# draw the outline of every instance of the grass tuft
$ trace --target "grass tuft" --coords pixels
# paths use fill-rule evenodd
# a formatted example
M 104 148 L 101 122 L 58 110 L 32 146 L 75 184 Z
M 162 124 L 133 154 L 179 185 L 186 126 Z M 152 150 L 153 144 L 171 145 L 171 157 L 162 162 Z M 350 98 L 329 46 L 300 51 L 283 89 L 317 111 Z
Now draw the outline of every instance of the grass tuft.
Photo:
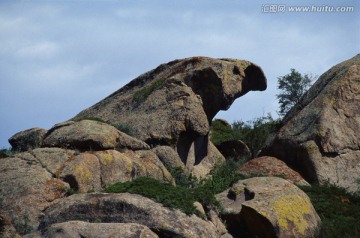
M 142 88 L 136 92 L 135 93 L 133 97 L 133 101 L 139 103 L 141 103 L 145 101 L 152 93 L 154 91 L 161 88 L 164 84 L 165 83 L 165 79 L 159 79 Z

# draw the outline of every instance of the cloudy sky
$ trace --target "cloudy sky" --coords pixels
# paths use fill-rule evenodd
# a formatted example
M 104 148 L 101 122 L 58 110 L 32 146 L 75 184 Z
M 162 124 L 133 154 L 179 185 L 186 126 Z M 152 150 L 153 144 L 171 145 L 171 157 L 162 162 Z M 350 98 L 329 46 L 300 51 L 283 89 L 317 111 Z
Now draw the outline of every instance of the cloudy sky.
M 68 119 L 112 93 L 137 76 L 161 64 L 175 59 L 193 56 L 206 56 L 218 58 L 234 58 L 250 60 L 262 67 L 268 79 L 268 89 L 264 92 L 251 92 L 236 101 L 228 111 L 219 113 L 217 117 L 224 118 L 231 122 L 235 120 L 249 120 L 270 113 L 276 118 L 278 107 L 276 96 L 278 92 L 276 88 L 277 78 L 290 72 L 290 68 L 296 68 L 299 72 L 320 75 L 335 64 L 352 57 L 360 51 L 360 1 L 293 0 L 289 1 L 275 0 L 177 0 L 34 0 L 30 1 L 0 0 L 0 148 L 10 147 L 6 140 L 16 132 L 34 127 L 49 129 L 54 124 Z M 290 8 L 294 6 L 305 7 L 323 7 L 314 8 L 316 12 L 293 12 Z M 353 12 L 330 12 L 328 8 L 347 7 L 353 7 Z

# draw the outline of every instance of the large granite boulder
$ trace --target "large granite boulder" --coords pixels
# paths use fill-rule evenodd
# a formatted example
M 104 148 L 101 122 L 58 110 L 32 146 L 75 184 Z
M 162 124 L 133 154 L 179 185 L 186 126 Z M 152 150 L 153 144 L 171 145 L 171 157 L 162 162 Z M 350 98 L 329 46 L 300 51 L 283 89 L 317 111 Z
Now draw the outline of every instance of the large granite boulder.
M 284 124 L 274 137 L 262 151 L 261 155 L 268 155 L 276 157 L 284 161 L 291 167 L 297 171 L 310 183 L 332 183 L 347 189 L 350 191 L 355 191 L 360 188 L 357 182 L 360 177 L 360 131 L 360 54 L 333 67 L 322 75 L 303 97 L 299 105 L 293 108 L 284 119 Z
M 40 231 L 44 231 L 54 224 L 75 220 L 102 223 L 137 223 L 148 227 L 160 237 L 176 237 L 197 238 L 201 237 L 208 238 L 221 236 L 217 232 L 214 224 L 206 221 L 194 215 L 189 216 L 175 209 L 170 209 L 150 199 L 134 194 L 125 193 L 121 194 L 79 194 L 71 196 L 61 200 L 60 202 L 46 210 L 46 213 L 39 228 Z
M 47 130 L 40 128 L 32 128 L 27 130 L 19 132 L 14 135 L 8 140 L 14 151 L 25 151 L 41 147 L 43 143 L 43 140 L 47 131 Z
M 183 163 L 188 168 L 201 163 L 208 155 L 210 145 L 208 136 L 210 124 L 213 118 L 219 110 L 227 110 L 235 99 L 252 90 L 265 90 L 267 85 L 265 76 L 260 67 L 248 61 L 231 59 L 215 59 L 204 57 L 195 57 L 172 61 L 162 65 L 136 78 L 125 86 L 93 106 L 79 113 L 73 120 L 77 120 L 85 118 L 99 118 L 111 124 L 126 127 L 130 127 L 135 137 L 154 147 L 160 145 L 170 146 L 177 152 Z M 192 161 L 189 167 L 188 160 Z
M 304 180 L 300 174 L 287 166 L 286 163 L 274 157 L 266 156 L 255 158 L 247 162 L 240 166 L 240 168 L 235 172 L 248 176 L 276 176 L 281 177 L 297 185 L 304 185 L 309 186 L 309 183 Z
M 58 199 L 64 196 L 65 192 L 56 188 L 63 187 L 65 188 L 69 186 L 62 181 L 53 177 L 37 160 L 32 159 L 30 155 L 28 159 L 12 158 L 6 158 L 0 159 L 0 213 L 6 216 L 11 224 L 14 226 L 19 234 L 25 234 L 30 232 L 36 230 L 39 224 L 39 218 L 43 215 L 43 211 L 46 209 Z
M 222 212 L 222 217 L 228 225 L 229 229 L 235 236 L 244 237 L 244 230 L 241 229 L 246 227 L 252 237 L 273 238 L 277 237 L 282 238 L 296 237 L 309 238 L 316 237 L 320 229 L 321 222 L 307 195 L 296 186 L 283 179 L 275 177 L 255 177 L 249 179 L 241 180 L 234 184 L 232 187 L 217 195 L 217 198 L 225 209 Z
M 56 147 L 76 149 L 83 151 L 90 150 L 100 150 L 124 148 L 128 148 L 134 150 L 148 149 L 150 148 L 147 144 L 124 133 L 118 130 L 114 126 L 93 120 L 81 120 L 79 121 L 69 121 L 55 125 L 54 127 L 50 129 L 45 138 L 43 144 L 44 147 Z
M 52 225 L 42 232 L 35 232 L 25 236 L 22 238 L 85 238 L 106 238 L 104 237 L 113 238 L 158 238 L 158 236 L 147 227 L 145 226 L 134 223 L 90 223 L 82 221 L 71 221 L 67 222 L 59 223 Z

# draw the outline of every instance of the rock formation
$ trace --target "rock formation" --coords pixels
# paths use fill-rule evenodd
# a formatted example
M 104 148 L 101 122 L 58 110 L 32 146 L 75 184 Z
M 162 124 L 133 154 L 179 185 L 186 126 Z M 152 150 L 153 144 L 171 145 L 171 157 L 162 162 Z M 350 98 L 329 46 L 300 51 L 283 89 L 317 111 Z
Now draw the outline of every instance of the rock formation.
M 136 223 L 148 227 L 155 232 L 161 237 L 174 237 L 179 236 L 193 238 L 203 237 L 204 238 L 218 237 L 221 235 L 216 232 L 215 225 L 200 218 L 194 215 L 188 216 L 177 210 L 167 208 L 147 198 L 134 194 L 123 193 L 121 194 L 80 194 L 74 195 L 60 201 L 59 203 L 47 210 L 40 226 L 40 231 L 44 232 L 54 224 L 75 220 L 86 221 L 94 223 Z
M 309 183 L 332 183 L 352 191 L 359 189 L 360 160 L 360 54 L 351 59 L 343 62 L 333 67 L 322 75 L 303 97 L 299 105 L 293 108 L 284 119 L 284 124 L 279 131 L 263 150 L 261 154 L 273 156 L 285 161 L 288 165 L 301 174 Z
M 94 106 L 82 112 L 71 120 L 57 124 L 49 130 L 36 128 L 15 134 L 10 141 L 17 153 L 11 158 L 0 158 L 0 237 L 22 235 L 27 238 L 68 237 L 144 237 L 227 238 L 231 237 L 215 210 L 200 203 L 192 201 L 197 210 L 203 217 L 188 215 L 176 209 L 166 207 L 148 198 L 139 195 L 126 193 L 112 194 L 103 193 L 105 187 L 118 182 L 127 182 L 141 176 L 148 176 L 174 185 L 174 179 L 166 167 L 181 167 L 199 177 L 205 177 L 217 162 L 224 159 L 222 155 L 209 140 L 209 126 L 217 111 L 227 109 L 235 99 L 251 90 L 264 90 L 266 86 L 266 79 L 261 69 L 250 62 L 230 59 L 215 59 L 200 57 L 172 61 L 142 75 Z M 283 238 L 290 226 L 296 232 L 308 236 L 318 224 L 318 220 L 307 197 L 294 188 L 290 183 L 270 178 L 265 181 L 261 177 L 257 180 L 240 181 L 236 186 L 244 186 L 258 195 L 253 201 L 266 203 L 269 197 L 263 195 L 262 184 L 266 182 L 269 187 L 264 190 L 274 190 L 270 206 L 265 204 L 257 207 L 249 201 L 240 204 L 241 214 L 246 213 L 253 218 L 268 221 L 259 224 L 266 229 L 279 226 L 279 232 L 271 230 L 271 234 L 276 234 Z M 247 219 L 246 223 L 251 231 L 254 226 L 254 221 Z M 266 214 L 258 214 L 251 209 L 265 210 Z M 285 206 L 285 212 L 279 213 L 278 206 Z M 284 204 L 287 198 L 295 203 Z M 233 187 L 231 191 L 240 191 L 238 187 Z M 278 195 L 277 190 L 283 191 Z M 303 208 L 300 212 L 299 205 Z
M 240 235 L 243 231 L 241 229 L 243 223 L 247 227 L 252 237 L 259 237 L 270 238 L 277 237 L 281 238 L 296 237 L 306 237 L 310 238 L 315 237 L 320 229 L 320 219 L 306 194 L 294 185 L 283 179 L 275 177 L 256 177 L 239 181 L 229 189 L 217 195 L 217 197 L 224 209 L 221 215 L 228 225 L 231 232 L 236 235 Z
M 170 146 L 177 152 L 183 163 L 190 171 L 208 157 L 208 164 L 218 158 L 210 158 L 218 155 L 217 151 L 213 156 L 208 149 L 212 145 L 208 138 L 210 123 L 218 111 L 228 109 L 235 99 L 252 90 L 265 90 L 267 85 L 265 75 L 258 66 L 248 61 L 229 59 L 215 59 L 203 57 L 194 57 L 173 61 L 162 65 L 138 77 L 119 90 L 93 106 L 79 113 L 73 120 L 95 117 L 114 125 L 129 127 L 136 138 L 144 141 L 151 146 L 163 145 Z M 210 169 L 202 166 L 201 175 L 206 174 Z

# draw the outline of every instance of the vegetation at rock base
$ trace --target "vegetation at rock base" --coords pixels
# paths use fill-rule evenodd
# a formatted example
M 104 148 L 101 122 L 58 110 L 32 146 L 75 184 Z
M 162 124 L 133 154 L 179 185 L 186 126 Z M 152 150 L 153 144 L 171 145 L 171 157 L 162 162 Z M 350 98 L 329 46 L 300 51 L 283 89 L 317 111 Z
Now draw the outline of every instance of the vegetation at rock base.
M 248 146 L 251 151 L 254 158 L 258 152 L 264 145 L 269 135 L 277 131 L 280 125 L 281 121 L 278 119 L 273 119 L 270 113 L 269 115 L 260 117 L 248 122 L 238 121 L 233 122 L 231 125 L 226 125 L 220 120 L 215 119 L 212 123 L 211 130 L 211 140 L 215 145 L 219 145 L 223 142 L 233 140 L 241 140 Z
M 118 124 L 114 125 L 115 128 L 124 133 L 130 136 L 133 136 L 135 134 L 133 130 L 129 125 L 125 124 Z
M 12 157 L 15 153 L 12 149 L 8 148 L 10 149 L 1 149 L 0 152 L 0 159 L 3 158 Z
M 315 78 L 308 74 L 303 75 L 294 69 L 290 69 L 290 73 L 284 76 L 278 78 L 278 88 L 281 92 L 276 95 L 280 105 L 279 115 L 285 116 L 290 109 L 295 106 L 299 105 L 301 99 L 305 92 L 310 88 L 312 80 L 315 80 Z
M 314 207 L 322 221 L 322 227 L 319 238 L 336 238 L 340 237 L 351 238 L 355 238 L 360 237 L 360 193 L 352 194 L 349 193 L 343 188 L 338 187 L 334 185 L 326 184 L 328 185 L 312 185 L 311 187 L 305 186 L 299 186 L 309 196 Z
M 177 184 L 176 186 L 166 183 L 157 180 L 149 177 L 140 177 L 135 179 L 135 180 L 122 183 L 118 183 L 108 186 L 105 190 L 105 192 L 112 193 L 119 193 L 126 192 L 138 194 L 148 197 L 168 207 L 180 209 L 187 214 L 195 214 L 200 215 L 193 205 L 194 202 L 197 201 L 207 208 L 221 209 L 220 205 L 215 198 L 215 195 L 225 190 L 232 184 L 240 179 L 245 178 L 241 175 L 237 174 L 234 171 L 239 167 L 239 163 L 230 160 L 222 165 L 217 165 L 211 172 L 211 177 L 200 181 L 190 175 L 186 175 L 181 168 L 174 168 L 172 172 Z
M 154 91 L 160 88 L 164 85 L 165 81 L 165 79 L 159 79 L 146 86 L 142 88 L 134 94 L 133 99 L 134 102 L 140 103 L 144 102 L 151 94 Z

